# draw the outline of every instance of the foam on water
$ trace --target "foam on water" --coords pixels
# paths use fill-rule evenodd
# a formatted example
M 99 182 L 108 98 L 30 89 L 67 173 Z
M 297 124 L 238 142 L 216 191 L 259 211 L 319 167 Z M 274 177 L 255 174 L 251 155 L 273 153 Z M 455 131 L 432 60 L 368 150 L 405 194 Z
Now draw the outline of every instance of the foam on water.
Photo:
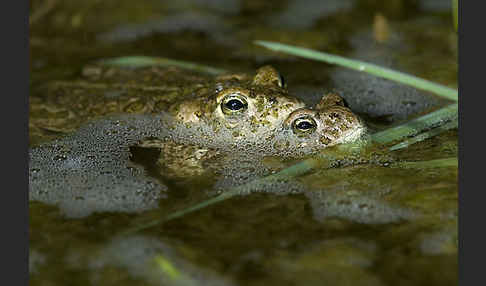
M 273 180 L 260 179 L 273 172 L 264 165 L 262 161 L 251 157 L 243 158 L 229 157 L 227 164 L 223 165 L 221 175 L 213 186 L 212 188 L 214 192 L 219 193 L 227 191 L 236 187 L 239 195 L 246 195 L 257 192 L 266 192 L 279 195 L 283 195 L 301 193 L 305 190 L 304 186 L 296 181 L 287 179 Z
M 389 204 L 385 201 L 367 196 L 361 195 L 349 195 L 343 191 L 321 191 L 308 191 L 305 194 L 309 199 L 313 212 L 314 218 L 319 221 L 324 221 L 328 218 L 340 218 L 359 223 L 372 224 L 383 224 L 403 221 L 415 218 L 417 214 L 411 210 Z
M 308 154 L 316 151 L 323 146 L 316 142 L 309 142 L 292 134 L 292 130 L 265 128 L 258 128 L 249 132 L 247 126 L 241 125 L 243 135 L 235 137 L 235 129 L 223 127 L 215 128 L 213 122 L 194 124 L 187 126 L 174 121 L 168 114 L 163 113 L 158 115 L 125 115 L 110 117 L 89 123 L 70 135 L 30 150 L 29 180 L 30 200 L 38 201 L 57 205 L 67 217 L 84 217 L 96 212 L 137 212 L 157 208 L 159 200 L 166 197 L 165 192 L 168 188 L 154 178 L 148 176 L 142 167 L 130 161 L 130 146 L 135 146 L 142 140 L 148 138 L 157 138 L 183 144 L 194 144 L 203 148 L 211 148 L 226 155 L 220 171 L 221 175 L 213 188 L 218 191 L 250 181 L 268 174 L 269 170 L 261 163 L 262 156 L 271 155 L 285 157 L 294 157 Z M 275 190 L 280 193 L 296 192 L 300 187 L 288 187 L 288 182 L 279 182 L 271 181 L 264 187 L 259 186 L 257 191 Z
M 29 155 L 29 195 L 32 200 L 58 205 L 62 212 L 69 217 L 83 217 L 97 211 L 116 211 L 131 212 L 147 210 L 158 206 L 158 200 L 165 197 L 164 192 L 166 188 L 154 179 L 146 176 L 142 168 L 130 162 L 129 146 L 134 144 L 143 137 L 154 135 L 158 129 L 154 127 L 160 119 L 155 117 L 139 116 L 126 116 L 118 118 L 104 119 L 89 124 L 81 128 L 74 134 L 30 150 Z

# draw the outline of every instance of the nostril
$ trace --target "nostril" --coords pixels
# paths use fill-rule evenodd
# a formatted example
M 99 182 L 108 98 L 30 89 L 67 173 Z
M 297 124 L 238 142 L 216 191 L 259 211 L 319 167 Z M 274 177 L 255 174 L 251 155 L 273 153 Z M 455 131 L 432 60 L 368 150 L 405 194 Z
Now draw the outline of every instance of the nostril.
M 328 116 L 333 119 L 336 118 L 340 118 L 340 115 L 338 114 L 339 113 L 333 112 Z

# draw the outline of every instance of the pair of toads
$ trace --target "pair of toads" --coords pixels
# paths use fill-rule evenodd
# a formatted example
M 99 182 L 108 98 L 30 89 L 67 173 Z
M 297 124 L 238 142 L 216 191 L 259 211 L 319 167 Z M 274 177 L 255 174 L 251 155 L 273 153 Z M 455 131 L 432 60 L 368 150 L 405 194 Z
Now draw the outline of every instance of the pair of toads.
M 251 151 L 251 146 L 240 147 L 249 141 L 259 141 L 278 149 L 282 149 L 289 154 L 304 154 L 338 144 L 352 142 L 362 137 L 366 130 L 364 122 L 347 107 L 343 99 L 335 93 L 326 94 L 315 107 L 307 107 L 303 101 L 288 94 L 284 81 L 280 74 L 271 66 L 265 66 L 258 69 L 254 76 L 242 74 L 219 75 L 209 87 L 202 88 L 179 100 L 170 104 L 167 109 L 177 123 L 192 128 L 199 125 L 203 125 L 213 130 L 213 137 L 200 140 L 205 143 L 209 140 L 223 141 L 229 146 L 240 150 Z M 161 156 L 158 161 L 162 173 L 169 177 L 188 177 L 201 174 L 207 169 L 204 162 L 211 161 L 220 154 L 209 148 L 202 148 L 197 144 L 176 144 L 170 141 L 149 141 L 141 142 L 141 146 L 161 148 Z M 195 137 L 203 137 L 203 132 L 195 133 Z
M 252 77 L 244 74 L 233 74 L 216 77 L 214 87 L 193 93 L 190 97 L 172 104 L 169 110 L 178 122 L 185 124 L 189 126 L 202 122 L 210 125 L 214 128 L 224 128 L 231 129 L 236 136 L 247 136 L 252 133 L 258 133 L 262 131 L 266 133 L 275 132 L 282 130 L 292 130 L 288 134 L 297 137 L 299 141 L 322 148 L 354 141 L 361 137 L 366 130 L 363 121 L 347 107 L 344 101 L 339 95 L 332 93 L 325 95 L 317 105 L 312 108 L 306 107 L 303 101 L 289 95 L 286 89 L 284 81 L 278 72 L 271 66 L 264 66 L 257 70 L 256 75 Z
M 189 177 L 203 173 L 218 158 L 229 156 L 249 157 L 250 153 L 259 157 L 270 155 L 295 157 L 308 154 L 333 145 L 355 141 L 363 135 L 366 129 L 362 120 L 349 109 L 339 95 L 332 93 L 324 96 L 315 107 L 307 107 L 303 101 L 289 95 L 282 77 L 272 66 L 265 66 L 258 69 L 254 75 L 242 74 L 228 74 L 207 78 L 169 68 L 152 67 L 139 69 L 127 69 L 112 67 L 89 66 L 82 71 L 86 81 L 57 82 L 49 84 L 47 92 L 41 97 L 31 98 L 31 130 L 48 130 L 67 133 L 89 120 L 116 113 L 130 113 L 160 115 L 169 120 L 168 125 L 153 127 L 167 130 L 165 138 L 147 138 L 140 141 L 138 147 L 158 148 L 161 152 L 157 161 L 162 173 L 171 177 Z

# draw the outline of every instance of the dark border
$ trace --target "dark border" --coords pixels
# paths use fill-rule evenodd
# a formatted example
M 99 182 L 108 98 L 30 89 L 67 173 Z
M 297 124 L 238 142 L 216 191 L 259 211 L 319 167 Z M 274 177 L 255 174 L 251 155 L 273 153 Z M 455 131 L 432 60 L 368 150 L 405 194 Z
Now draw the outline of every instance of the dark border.
M 2 113 L 1 123 L 2 129 L 2 163 L 3 168 L 2 175 L 2 203 L 0 215 L 2 222 L 2 260 L 4 265 L 2 269 L 2 284 L 11 285 L 28 285 L 28 167 L 28 107 L 29 85 L 29 62 L 30 58 L 28 46 L 29 36 L 29 26 L 28 22 L 29 6 L 29 1 L 12 1 L 4 6 L 1 24 L 2 46 L 3 51 L 2 56 Z
M 483 180 L 474 181 L 475 178 L 485 178 L 485 170 L 484 163 L 478 155 L 483 152 L 484 147 L 483 134 L 479 134 L 476 130 L 484 130 L 484 120 L 480 117 L 485 114 L 484 93 L 485 74 L 484 70 L 485 66 L 484 53 L 486 46 L 482 38 L 484 26 L 484 11 L 481 7 L 482 1 L 469 1 L 459 0 L 458 35 L 458 60 L 459 64 L 458 75 L 459 99 L 459 127 L 458 131 L 459 149 L 459 238 L 458 242 L 459 254 L 459 285 L 481 285 L 484 280 L 484 243 L 486 239 L 484 232 L 485 189 Z M 468 154 L 470 159 L 477 158 L 481 162 L 474 162 L 465 159 Z M 469 34 L 468 43 L 464 39 L 465 34 Z

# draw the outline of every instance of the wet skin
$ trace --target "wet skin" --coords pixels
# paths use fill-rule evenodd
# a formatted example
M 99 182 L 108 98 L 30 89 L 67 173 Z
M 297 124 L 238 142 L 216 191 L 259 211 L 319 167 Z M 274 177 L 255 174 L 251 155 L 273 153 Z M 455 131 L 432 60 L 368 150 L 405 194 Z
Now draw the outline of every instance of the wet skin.
M 167 111 L 176 123 L 189 127 L 201 125 L 209 126 L 214 137 L 219 137 L 232 144 L 237 144 L 254 134 L 259 141 L 290 128 L 300 144 L 322 148 L 355 140 L 365 131 L 362 121 L 345 106 L 343 100 L 337 95 L 332 94 L 324 97 L 315 108 L 307 108 L 301 100 L 289 95 L 282 77 L 272 66 L 265 66 L 258 69 L 253 75 L 245 74 L 226 74 L 211 78 L 188 73 L 172 68 L 162 68 L 154 67 L 134 70 L 112 67 L 91 66 L 82 71 L 84 79 L 68 82 L 57 82 L 47 85 L 49 92 L 37 102 L 33 101 L 31 105 L 31 131 L 37 129 L 59 132 L 71 132 L 86 121 L 110 114 L 123 113 L 154 114 Z M 170 176 L 192 176 L 204 173 L 206 163 L 220 157 L 219 151 L 194 142 L 177 143 L 169 140 L 152 140 L 140 142 L 140 146 L 160 148 L 161 154 L 158 163 Z M 220 136 L 219 131 L 230 131 L 231 136 Z
M 314 145 L 320 149 L 344 143 L 349 143 L 357 140 L 363 136 L 366 132 L 366 128 L 362 119 L 351 111 L 346 105 L 342 97 L 335 93 L 331 93 L 324 96 L 318 104 L 313 108 L 304 108 L 298 109 L 292 112 L 285 121 L 283 125 L 283 129 L 291 129 L 293 134 L 302 141 L 309 145 Z
M 176 68 L 167 68 L 155 67 L 136 69 L 100 66 L 86 66 L 82 72 L 83 77 L 68 81 L 56 81 L 47 83 L 41 97 L 33 96 L 30 104 L 31 133 L 44 134 L 44 130 L 64 133 L 71 132 L 89 120 L 112 114 L 156 114 L 167 111 L 174 116 L 175 121 L 190 126 L 200 123 L 211 125 L 215 131 L 222 127 L 232 129 L 237 136 L 244 136 L 251 132 L 271 130 L 281 124 L 293 110 L 304 107 L 304 102 L 289 95 L 278 72 L 270 66 L 265 66 L 257 70 L 254 75 L 240 74 L 228 74 L 215 77 L 210 77 L 186 72 Z
M 190 97 L 172 105 L 169 110 L 175 116 L 176 120 L 185 124 L 191 124 L 203 122 L 212 126 L 216 129 L 222 127 L 236 130 L 243 136 L 249 132 L 257 132 L 261 129 L 267 131 L 280 127 L 289 114 L 295 110 L 305 106 L 303 102 L 296 98 L 289 96 L 282 78 L 272 66 L 265 66 L 258 69 L 254 77 L 242 74 L 224 75 L 216 78 L 214 85 L 196 91 Z
M 322 149 L 343 143 L 349 143 L 357 140 L 363 137 L 366 132 L 366 128 L 363 121 L 346 106 L 343 99 L 334 92 L 323 97 L 320 102 L 313 108 L 300 108 L 293 111 L 281 124 L 281 126 L 274 126 L 271 135 L 278 135 L 279 132 L 291 131 L 284 134 L 292 134 L 283 138 L 298 144 L 298 147 L 304 147 L 310 152 Z M 185 178 L 202 174 L 211 168 L 214 169 L 217 165 L 216 161 L 226 155 L 218 151 L 210 148 L 204 148 L 193 145 L 182 145 L 171 142 L 159 142 L 159 148 L 161 148 L 161 155 L 158 161 L 158 165 L 163 176 L 171 178 Z

